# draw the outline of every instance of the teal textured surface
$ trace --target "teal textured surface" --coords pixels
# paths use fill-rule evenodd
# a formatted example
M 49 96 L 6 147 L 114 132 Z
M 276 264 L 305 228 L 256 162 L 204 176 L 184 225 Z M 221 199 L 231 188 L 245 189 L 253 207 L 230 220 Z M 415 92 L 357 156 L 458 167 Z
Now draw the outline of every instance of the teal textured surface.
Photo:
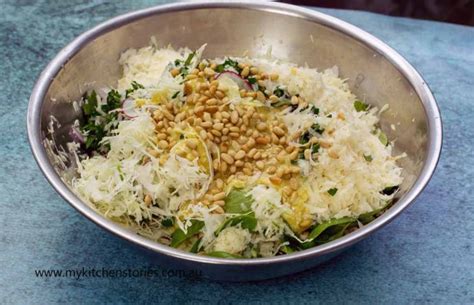
M 0 128 L 4 131 L 0 139 L 0 225 L 0 304 L 118 304 L 151 302 L 189 304 L 281 304 L 291 303 L 304 304 L 470 304 L 474 303 L 474 202 L 472 195 L 474 184 L 474 28 L 433 22 L 389 17 L 361 12 L 317 9 L 360 27 L 383 40 L 403 55 L 420 72 L 432 89 L 441 109 L 445 133 L 443 153 L 438 169 L 429 185 L 415 203 L 392 223 L 326 264 L 302 273 L 282 278 L 255 283 L 225 283 L 187 277 L 183 278 L 160 274 L 167 266 L 151 266 L 145 256 L 124 242 L 99 228 L 79 214 L 60 197 L 47 182 L 34 161 L 27 143 L 25 119 L 28 99 L 37 76 L 58 51 L 80 33 L 113 16 L 168 1 L 84 1 L 5 1 L 0 1 L 0 65 L 2 94 L 0 98 Z M 35 269 L 83 269 L 133 269 L 153 268 L 160 271 L 159 276 L 115 278 L 81 277 L 44 278 L 35 276 Z

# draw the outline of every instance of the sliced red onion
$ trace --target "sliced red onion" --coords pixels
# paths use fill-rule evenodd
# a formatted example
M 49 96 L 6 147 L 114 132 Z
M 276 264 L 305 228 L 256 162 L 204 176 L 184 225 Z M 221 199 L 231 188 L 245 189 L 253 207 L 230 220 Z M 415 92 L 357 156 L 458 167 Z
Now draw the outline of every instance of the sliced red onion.
M 236 83 L 240 89 L 245 89 L 249 91 L 253 91 L 253 88 L 251 84 L 247 80 L 243 78 L 237 73 L 233 71 L 225 71 L 221 73 L 220 73 L 215 76 L 215 79 L 217 79 L 223 76 L 229 77 L 231 79 Z
M 71 127 L 68 133 L 70 137 L 71 137 L 74 142 L 83 144 L 85 141 L 84 137 L 79 130 L 75 127 Z
M 136 110 L 135 103 L 133 99 L 125 99 L 122 104 L 122 111 L 125 116 L 129 118 L 134 118 L 138 116 L 138 114 Z

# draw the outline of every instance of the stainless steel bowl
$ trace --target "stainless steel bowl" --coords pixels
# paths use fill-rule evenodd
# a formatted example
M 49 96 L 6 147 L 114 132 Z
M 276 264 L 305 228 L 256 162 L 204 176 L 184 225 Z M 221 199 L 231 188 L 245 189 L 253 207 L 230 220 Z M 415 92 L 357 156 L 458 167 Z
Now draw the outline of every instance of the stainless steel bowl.
M 29 139 L 34 156 L 47 179 L 61 196 L 86 217 L 103 228 L 151 252 L 154 258 L 171 266 L 201 270 L 207 277 L 230 280 L 254 280 L 275 277 L 304 270 L 327 260 L 380 228 L 392 220 L 413 202 L 427 184 L 435 169 L 441 151 L 442 133 L 440 114 L 434 98 L 424 80 L 404 58 L 378 39 L 352 25 L 321 13 L 285 4 L 252 2 L 214 3 L 185 3 L 155 7 L 123 15 L 101 24 L 79 36 L 56 56 L 40 75 L 30 98 L 27 121 Z M 45 148 L 44 141 L 49 136 L 47 130 L 51 115 L 55 116 L 63 127 L 70 125 L 78 114 L 71 106 L 71 101 L 78 100 L 84 91 L 92 87 L 114 86 L 121 72 L 117 62 L 122 51 L 147 45 L 154 35 L 162 45 L 171 44 L 176 47 L 198 48 L 203 43 L 209 43 L 204 56 L 242 55 L 245 50 L 250 55 L 263 53 L 271 44 L 274 56 L 321 69 L 337 65 L 343 78 L 348 78 L 352 92 L 379 107 L 389 103 L 390 109 L 381 115 L 381 126 L 391 139 L 395 139 L 395 153 L 406 152 L 408 157 L 401 160 L 405 178 L 398 200 L 386 213 L 368 225 L 335 241 L 294 254 L 268 258 L 232 260 L 200 256 L 171 248 L 136 235 L 92 210 L 71 191 L 61 165 Z M 67 133 L 61 133 L 62 127 L 54 137 L 59 146 L 69 140 Z

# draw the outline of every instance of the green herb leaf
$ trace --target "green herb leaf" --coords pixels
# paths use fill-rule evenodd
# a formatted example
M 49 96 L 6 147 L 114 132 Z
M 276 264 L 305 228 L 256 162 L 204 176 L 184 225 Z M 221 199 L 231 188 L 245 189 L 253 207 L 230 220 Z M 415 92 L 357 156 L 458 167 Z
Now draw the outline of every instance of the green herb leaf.
M 270 105 L 273 107 L 279 108 L 278 107 L 291 105 L 291 101 L 288 99 L 280 99 L 280 100 Z
M 86 135 L 85 144 L 86 150 L 91 151 L 95 151 L 102 148 L 107 150 L 107 144 L 103 145 L 101 143 L 102 139 L 109 134 L 105 129 L 105 126 L 116 119 L 118 114 L 115 110 L 121 107 L 121 95 L 115 90 L 110 90 L 107 96 L 106 104 L 101 106 L 101 110 L 106 114 L 102 114 L 97 111 L 98 104 L 96 92 L 92 91 L 88 96 L 87 93 L 84 97 L 85 102 L 83 106 L 83 110 L 85 118 L 85 121 L 81 128 L 82 133 Z M 99 117 L 99 120 L 95 119 Z
M 176 91 L 171 98 L 174 99 L 177 97 L 180 92 L 181 91 Z
M 132 84 L 132 88 L 127 89 L 126 92 L 125 97 L 128 98 L 130 94 L 139 89 L 143 89 L 144 87 L 144 86 L 140 84 L 135 81 L 132 81 L 131 86 Z
M 364 159 L 368 162 L 371 162 L 373 159 L 374 158 L 370 155 L 364 155 L 366 154 L 363 155 Z
M 218 66 L 217 64 L 215 71 L 219 73 L 220 73 L 224 72 L 225 68 L 223 64 L 219 64 Z
M 200 232 L 200 231 L 204 226 L 204 221 L 194 220 L 195 219 L 191 220 L 192 225 L 187 228 L 187 232 L 185 233 L 184 231 L 179 228 L 177 228 L 171 237 L 171 242 L 170 246 L 175 248 L 177 247 L 190 238 Z
M 201 243 L 202 239 L 197 239 L 192 246 L 190 250 L 191 253 L 197 253 L 199 252 L 201 247 Z
M 183 77 L 187 75 L 189 71 L 188 67 L 186 66 L 182 66 L 184 67 L 181 67 L 179 71 L 180 73 Z
M 190 65 L 192 60 L 196 54 L 196 52 L 194 51 L 190 53 L 186 59 L 184 63 L 185 67 L 186 66 Z
M 97 113 L 96 106 L 97 108 L 97 95 L 95 91 L 93 90 L 88 96 L 87 93 L 84 97 L 84 100 L 85 102 L 83 106 L 83 111 L 86 116 L 91 116 Z
M 250 195 L 246 195 L 246 192 L 241 189 L 237 189 L 233 188 L 230 192 L 225 198 L 225 202 L 224 209 L 226 213 L 241 214 L 247 213 L 251 211 L 251 205 L 254 199 Z
M 107 104 L 102 106 L 102 110 L 107 113 L 108 112 L 116 109 L 121 107 L 121 96 L 118 91 L 117 91 L 113 89 L 108 93 L 107 98 Z
M 333 196 L 337 193 L 338 189 L 336 188 L 332 188 L 328 190 L 327 193 L 328 193 L 332 196 Z
M 222 251 L 212 251 L 214 252 L 207 253 L 207 256 L 215 257 L 220 258 L 242 258 L 241 256 L 232 254 Z
M 318 153 L 318 152 L 320 148 L 320 144 L 318 143 L 314 144 L 313 143 L 311 150 L 312 154 L 317 153 Z
M 254 231 L 257 225 L 257 218 L 256 220 L 255 215 L 252 211 L 252 213 L 232 217 L 224 221 L 215 232 L 215 236 L 216 236 L 223 230 L 228 227 L 235 226 L 239 224 L 240 224 L 242 229 L 247 229 L 251 232 Z
M 321 234 L 330 228 L 336 226 L 342 225 L 353 224 L 356 220 L 356 219 L 349 217 L 342 217 L 344 218 L 335 219 L 319 224 L 315 227 L 313 229 L 308 236 L 307 240 L 312 241 L 316 239 L 321 236 Z M 339 230 L 337 230 L 338 232 L 339 234 Z
M 254 84 L 257 83 L 257 79 L 256 78 L 251 76 L 252 77 L 248 77 L 247 80 L 250 84 Z
M 314 106 L 312 106 L 311 111 L 313 114 L 318 115 L 320 110 L 318 110 L 320 109 Z
M 287 245 L 280 247 L 280 251 L 286 254 L 290 254 L 295 252 L 296 251 L 298 250 L 296 249 L 295 249 L 288 245 Z
M 381 213 L 384 209 L 383 207 L 382 209 L 378 209 L 371 212 L 366 213 L 359 215 L 358 220 L 364 225 L 369 223 L 375 219 L 376 219 L 380 212 Z
M 385 133 L 381 131 L 380 132 L 378 137 L 381 143 L 385 146 L 387 146 L 389 143 L 388 139 Z
M 279 87 L 278 86 L 274 89 L 273 94 L 278 97 L 283 97 L 285 95 L 285 91 Z
M 316 123 L 312 125 L 311 128 L 312 129 L 316 132 L 320 134 L 322 134 L 323 133 L 325 129 L 320 126 L 320 125 Z
M 242 69 L 238 67 L 238 62 L 229 58 L 227 58 L 224 62 L 224 63 L 217 65 L 217 66 L 215 70 L 220 73 L 224 72 L 228 67 L 232 68 L 238 72 L 239 74 L 242 70 Z
M 170 218 L 166 218 L 161 221 L 161 224 L 165 227 L 172 227 L 174 225 L 174 221 L 172 217 L 168 217 Z
M 122 182 L 124 179 L 123 170 L 122 172 L 121 166 L 119 163 L 117 166 L 117 170 L 119 173 L 119 175 Z
M 356 100 L 354 103 L 354 107 L 357 112 L 365 111 L 367 110 L 369 105 L 362 102 L 363 101 Z
M 387 187 L 383 189 L 382 193 L 385 195 L 391 195 L 396 192 L 399 188 L 399 186 L 389 186 L 391 187 Z

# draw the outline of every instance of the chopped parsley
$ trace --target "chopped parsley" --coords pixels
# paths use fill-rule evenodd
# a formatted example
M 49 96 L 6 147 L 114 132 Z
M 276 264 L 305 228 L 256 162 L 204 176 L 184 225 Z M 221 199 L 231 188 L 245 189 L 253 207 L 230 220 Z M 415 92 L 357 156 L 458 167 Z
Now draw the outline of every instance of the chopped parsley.
M 311 149 L 311 153 L 318 153 L 318 152 L 320 148 L 320 144 L 319 143 L 315 143 L 317 144 L 312 145 Z
M 305 131 L 300 137 L 299 142 L 300 144 L 304 144 L 308 143 L 311 138 L 312 137 L 310 132 L 309 131 Z M 318 133 L 321 134 L 323 133 L 325 129 L 321 127 L 318 123 L 314 123 L 311 127 L 311 128 L 313 131 Z
M 364 159 L 368 162 L 371 162 L 373 159 L 374 158 L 370 155 L 364 155 L 366 154 L 363 155 Z
M 140 84 L 135 81 L 132 81 L 131 86 L 132 84 L 132 88 L 127 89 L 125 94 L 125 98 L 128 98 L 130 94 L 139 89 L 143 89 L 144 87 L 144 86 Z
M 194 52 L 189 53 L 187 57 L 184 61 L 179 59 L 176 59 L 174 62 L 175 67 L 178 68 L 179 68 L 179 74 L 183 77 L 185 77 L 189 72 L 189 66 L 191 63 L 196 54 L 195 50 Z
M 285 95 L 285 91 L 281 88 L 277 86 L 274 90 L 273 93 L 275 96 L 279 97 L 283 97 Z
M 215 70 L 220 73 L 224 72 L 227 68 L 232 68 L 240 74 L 240 72 L 243 70 L 238 66 L 238 62 L 229 58 L 228 58 L 221 64 L 217 65 L 217 66 Z
M 186 59 L 184 63 L 184 66 L 188 66 L 190 65 L 192 60 L 196 54 L 195 50 L 194 52 L 190 53 Z
M 106 126 L 117 119 L 118 113 L 116 110 L 121 107 L 121 95 L 115 90 L 110 90 L 107 96 L 106 103 L 100 106 L 101 110 L 105 115 L 102 114 L 97 110 L 98 106 L 97 95 L 95 91 L 91 91 L 90 94 L 85 94 L 83 98 L 84 102 L 82 107 L 84 115 L 84 123 L 81 128 L 81 132 L 86 135 L 85 144 L 86 151 L 93 151 L 98 150 L 102 147 L 101 142 L 104 137 L 108 135 L 108 130 L 106 130 Z
M 320 109 L 314 106 L 312 106 L 311 111 L 313 114 L 318 115 L 320 110 L 318 110 Z
M 362 102 L 363 101 L 356 100 L 354 103 L 354 107 L 357 112 L 367 111 L 366 110 L 368 109 L 369 105 Z
M 336 188 L 332 188 L 328 190 L 327 193 L 331 195 L 331 196 L 335 196 L 336 192 L 337 194 L 338 189 Z
M 161 222 L 161 224 L 165 227 L 172 227 L 174 225 L 174 221 L 172 217 L 167 217 L 169 218 L 164 218 Z
M 254 84 L 257 83 L 257 79 L 255 77 L 251 76 L 247 78 L 247 80 L 250 84 Z
M 171 98 L 174 99 L 177 97 L 180 92 L 181 91 L 176 91 Z

